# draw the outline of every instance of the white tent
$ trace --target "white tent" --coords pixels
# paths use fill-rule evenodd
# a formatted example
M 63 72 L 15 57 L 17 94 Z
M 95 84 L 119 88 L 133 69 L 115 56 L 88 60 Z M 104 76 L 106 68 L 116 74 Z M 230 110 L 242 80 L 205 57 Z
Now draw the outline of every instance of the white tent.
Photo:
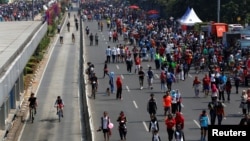
M 201 23 L 202 22 L 195 12 L 193 8 L 192 8 L 186 16 L 185 19 L 183 19 L 180 21 L 181 25 L 186 25 L 191 26 L 195 24 L 196 23 Z

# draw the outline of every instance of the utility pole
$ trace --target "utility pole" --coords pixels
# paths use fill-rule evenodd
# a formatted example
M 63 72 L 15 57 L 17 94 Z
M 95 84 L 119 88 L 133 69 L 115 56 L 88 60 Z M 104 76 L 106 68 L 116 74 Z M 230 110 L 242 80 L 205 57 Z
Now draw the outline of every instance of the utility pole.
M 217 21 L 219 24 L 220 20 L 220 0 L 217 0 L 218 4 L 217 2 Z
M 34 0 L 32 0 L 32 21 L 34 21 Z

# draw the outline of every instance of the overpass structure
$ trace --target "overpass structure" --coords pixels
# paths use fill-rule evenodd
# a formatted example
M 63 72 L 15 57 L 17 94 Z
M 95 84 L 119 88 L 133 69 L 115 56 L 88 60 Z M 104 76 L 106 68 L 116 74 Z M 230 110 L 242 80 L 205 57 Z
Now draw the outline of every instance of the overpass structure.
M 24 82 L 23 78 L 24 74 L 24 69 L 31 56 L 32 56 L 38 45 L 44 36 L 47 32 L 47 25 L 45 22 L 43 25 L 41 21 L 17 21 L 13 22 L 0 22 L 0 140 L 2 140 L 10 128 L 11 128 L 12 122 L 20 107 L 24 98 Z

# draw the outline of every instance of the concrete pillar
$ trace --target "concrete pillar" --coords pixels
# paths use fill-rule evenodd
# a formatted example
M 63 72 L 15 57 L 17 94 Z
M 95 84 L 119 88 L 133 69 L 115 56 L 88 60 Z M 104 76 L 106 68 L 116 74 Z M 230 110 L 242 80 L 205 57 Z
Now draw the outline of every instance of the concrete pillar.
M 6 115 L 5 108 L 5 104 L 4 102 L 0 108 L 0 130 L 5 130 L 5 123 Z
M 19 78 L 18 78 L 15 84 L 15 95 L 16 101 L 20 101 L 20 85 Z

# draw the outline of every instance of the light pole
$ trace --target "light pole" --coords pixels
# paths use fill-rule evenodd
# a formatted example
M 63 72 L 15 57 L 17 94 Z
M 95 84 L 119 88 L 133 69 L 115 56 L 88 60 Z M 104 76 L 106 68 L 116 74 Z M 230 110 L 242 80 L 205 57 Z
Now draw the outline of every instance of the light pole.
M 217 2 L 217 21 L 219 24 L 220 20 L 220 0 L 217 0 L 218 4 Z
M 32 0 L 32 21 L 34 21 L 34 0 Z

